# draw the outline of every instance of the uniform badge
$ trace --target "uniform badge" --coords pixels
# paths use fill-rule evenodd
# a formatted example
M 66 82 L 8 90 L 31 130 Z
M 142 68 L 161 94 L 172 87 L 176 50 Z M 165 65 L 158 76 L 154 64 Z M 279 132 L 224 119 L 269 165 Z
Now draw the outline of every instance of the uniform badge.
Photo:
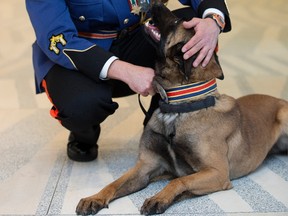
M 58 43 L 61 43 L 62 46 L 65 46 L 67 42 L 66 41 L 63 34 L 58 34 L 60 35 L 52 35 L 52 37 L 50 39 L 50 44 L 49 49 L 54 52 L 58 55 L 60 51 L 58 47 L 57 46 Z
M 136 15 L 140 15 L 142 13 L 147 13 L 149 9 L 150 0 L 128 0 L 130 6 L 130 10 L 132 14 Z
M 143 24 L 146 18 L 146 15 L 149 10 L 150 0 L 128 0 L 129 6 L 130 6 L 130 10 L 132 14 L 140 16 L 140 24 Z
M 131 13 L 135 15 L 139 15 L 141 11 L 141 7 L 137 5 L 133 6 L 132 7 Z

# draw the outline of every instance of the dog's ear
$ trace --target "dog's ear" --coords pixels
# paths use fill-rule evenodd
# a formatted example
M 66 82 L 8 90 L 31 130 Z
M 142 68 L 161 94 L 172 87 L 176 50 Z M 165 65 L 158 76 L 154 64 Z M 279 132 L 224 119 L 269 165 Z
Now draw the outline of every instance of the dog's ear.
M 198 55 L 193 56 L 190 58 L 186 60 L 184 60 L 183 55 L 182 48 L 185 43 L 184 42 L 180 42 L 170 48 L 167 52 L 167 57 L 177 64 L 179 69 L 182 73 L 184 76 L 186 80 L 188 80 L 192 72 L 193 63 L 195 59 L 196 58 L 194 57 Z
M 216 53 L 214 53 L 214 54 L 211 58 L 207 66 L 204 69 L 202 66 L 198 66 L 198 67 L 194 69 L 193 75 L 192 75 L 195 80 L 197 80 L 201 81 L 213 79 L 213 78 L 224 79 L 224 77 L 221 66 L 220 65 Z
M 184 72 L 186 80 L 188 80 L 190 77 L 192 73 L 193 63 L 195 60 L 198 54 L 197 52 L 196 54 L 190 57 L 189 59 L 185 60 L 184 61 Z M 183 57 L 183 52 L 182 55 Z
M 220 74 L 216 77 L 219 78 L 217 79 L 224 80 L 224 74 L 221 67 L 218 57 L 219 56 L 215 53 L 217 52 L 214 52 L 214 57 L 217 64 L 219 68 L 218 70 L 220 70 L 219 73 Z
M 199 66 L 195 68 L 193 67 L 193 63 L 197 57 L 199 53 L 200 52 L 197 53 L 188 59 L 184 61 L 184 72 L 186 80 L 188 80 L 190 78 L 194 80 L 203 81 L 213 79 L 213 78 L 217 78 L 223 80 L 224 78 L 223 72 L 219 62 L 216 53 L 212 56 L 210 61 L 206 67 L 204 69 L 200 64 Z
M 173 61 L 179 65 L 179 67 L 183 67 L 183 63 L 184 59 L 183 58 L 183 54 L 181 50 L 183 45 L 185 44 L 183 42 L 179 42 L 181 43 L 178 43 L 167 50 L 166 56 Z
M 183 57 L 183 53 L 181 50 L 183 46 L 186 43 L 182 42 L 180 42 L 168 49 L 166 53 L 166 57 L 167 57 L 178 65 L 179 70 L 183 75 L 186 80 L 189 80 L 192 76 L 194 80 L 202 81 L 217 78 L 222 80 L 224 77 L 221 66 L 220 65 L 218 59 L 218 57 L 215 52 L 211 59 L 207 66 L 204 68 L 200 66 L 196 67 L 198 68 L 193 68 L 193 63 L 197 57 L 199 53 L 199 52 L 193 55 L 193 56 L 186 60 L 185 61 Z

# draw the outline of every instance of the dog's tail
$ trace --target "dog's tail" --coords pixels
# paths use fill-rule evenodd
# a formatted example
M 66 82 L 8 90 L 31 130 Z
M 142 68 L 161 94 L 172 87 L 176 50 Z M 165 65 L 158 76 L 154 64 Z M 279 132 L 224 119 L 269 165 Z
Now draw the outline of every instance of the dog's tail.
M 288 155 L 288 134 L 285 134 L 281 135 L 279 139 L 278 139 L 276 143 L 270 151 L 270 154 L 283 154 Z
M 270 153 L 274 154 L 275 153 L 280 154 L 284 154 L 288 155 L 288 102 L 284 102 L 285 105 L 279 110 L 277 117 L 277 119 L 282 127 L 283 127 L 282 132 L 280 136 L 275 144 L 271 150 Z

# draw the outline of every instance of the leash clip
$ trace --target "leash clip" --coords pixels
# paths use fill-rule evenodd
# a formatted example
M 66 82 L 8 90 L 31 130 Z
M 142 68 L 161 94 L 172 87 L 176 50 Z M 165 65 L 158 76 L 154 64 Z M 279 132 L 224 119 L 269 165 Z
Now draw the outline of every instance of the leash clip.
M 154 86 L 156 90 L 156 93 L 157 91 L 160 95 L 162 99 L 165 103 L 168 103 L 168 98 L 167 94 L 165 90 L 158 82 L 154 82 Z

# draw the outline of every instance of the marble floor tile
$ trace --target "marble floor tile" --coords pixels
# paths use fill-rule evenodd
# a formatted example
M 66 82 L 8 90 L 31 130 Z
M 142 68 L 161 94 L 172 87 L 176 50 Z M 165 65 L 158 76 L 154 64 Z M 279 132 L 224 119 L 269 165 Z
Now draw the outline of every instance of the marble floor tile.
M 18 97 L 18 93 L 16 90 L 15 81 L 11 79 L 12 80 L 0 80 L 0 97 L 2 100 L 1 104 L 0 105 L 0 109 L 17 109 L 19 108 Z

